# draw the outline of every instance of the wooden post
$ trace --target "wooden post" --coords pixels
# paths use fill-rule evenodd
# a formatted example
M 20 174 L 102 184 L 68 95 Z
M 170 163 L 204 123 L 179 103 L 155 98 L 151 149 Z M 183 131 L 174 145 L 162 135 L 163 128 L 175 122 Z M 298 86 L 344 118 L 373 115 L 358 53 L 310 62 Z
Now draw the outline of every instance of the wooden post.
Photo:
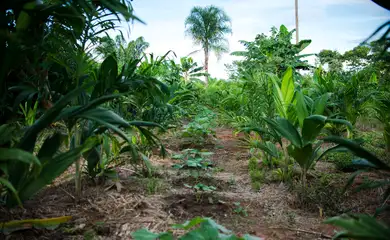
M 295 0 L 295 15 L 296 31 L 296 44 L 300 43 L 299 42 L 299 26 L 298 11 L 298 0 Z

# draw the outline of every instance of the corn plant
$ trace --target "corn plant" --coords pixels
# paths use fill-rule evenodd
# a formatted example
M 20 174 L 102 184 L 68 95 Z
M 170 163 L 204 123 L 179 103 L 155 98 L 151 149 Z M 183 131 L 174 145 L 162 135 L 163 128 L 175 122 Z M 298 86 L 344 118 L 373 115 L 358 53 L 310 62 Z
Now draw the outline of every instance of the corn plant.
M 155 240 L 159 239 L 164 240 L 173 240 L 177 239 L 184 240 L 195 240 L 199 239 L 210 240 L 220 240 L 224 239 L 239 240 L 261 240 L 262 238 L 245 234 L 242 236 L 238 236 L 234 234 L 223 226 L 217 224 L 213 219 L 197 217 L 187 221 L 183 224 L 177 224 L 172 226 L 172 229 L 162 233 L 154 233 L 146 229 L 141 229 L 136 231 L 131 234 L 132 238 L 136 240 Z M 186 232 L 179 236 L 175 237 L 172 232 L 172 230 L 184 230 Z

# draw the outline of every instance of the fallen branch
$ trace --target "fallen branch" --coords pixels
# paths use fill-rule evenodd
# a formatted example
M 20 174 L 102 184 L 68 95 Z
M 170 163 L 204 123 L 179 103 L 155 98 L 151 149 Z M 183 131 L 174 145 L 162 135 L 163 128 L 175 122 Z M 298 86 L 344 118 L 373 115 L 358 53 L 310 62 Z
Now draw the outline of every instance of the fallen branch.
M 332 236 L 327 235 L 321 232 L 317 232 L 306 230 L 301 229 L 297 229 L 285 227 L 269 227 L 269 229 L 283 229 L 293 231 L 306 233 L 308 234 L 319 235 L 321 238 L 332 239 Z

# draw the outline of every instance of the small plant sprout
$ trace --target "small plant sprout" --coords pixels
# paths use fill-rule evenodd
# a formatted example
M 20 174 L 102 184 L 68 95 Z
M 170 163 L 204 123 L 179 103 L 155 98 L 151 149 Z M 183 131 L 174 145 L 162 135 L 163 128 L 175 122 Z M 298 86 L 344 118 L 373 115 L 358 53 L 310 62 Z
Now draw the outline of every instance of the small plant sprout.
M 234 202 L 235 209 L 234 207 L 233 212 L 239 215 L 241 215 L 247 217 L 248 215 L 248 214 L 245 208 L 241 206 L 241 203 L 239 202 Z
M 196 200 L 198 203 L 201 202 L 202 198 L 204 193 L 207 193 L 212 192 L 216 190 L 216 187 L 212 186 L 205 185 L 201 183 L 199 183 L 192 186 L 187 184 L 184 184 L 185 187 L 189 188 L 194 190 L 196 198 Z

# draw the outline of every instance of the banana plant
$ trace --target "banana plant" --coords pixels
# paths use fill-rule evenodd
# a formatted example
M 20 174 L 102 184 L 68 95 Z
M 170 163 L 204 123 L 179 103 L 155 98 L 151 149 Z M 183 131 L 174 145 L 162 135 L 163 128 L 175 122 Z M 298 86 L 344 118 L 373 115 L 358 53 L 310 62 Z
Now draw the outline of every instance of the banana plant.
M 347 125 L 350 129 L 352 126 L 348 121 L 337 119 L 333 119 L 320 115 L 312 115 L 304 118 L 301 130 L 295 127 L 289 120 L 284 118 L 270 119 L 265 119 L 269 126 L 290 142 L 290 144 L 287 148 L 288 153 L 299 165 L 302 171 L 301 177 L 303 186 L 306 186 L 306 176 L 308 171 L 327 151 L 321 153 L 321 142 L 316 141 L 320 135 L 322 130 L 327 123 L 338 124 L 342 124 Z
M 270 74 L 269 76 L 273 84 L 273 96 L 275 104 L 276 109 L 280 117 L 294 121 L 294 116 L 292 116 L 292 111 L 293 102 L 295 94 L 295 89 L 293 77 L 293 71 L 290 66 L 284 74 L 280 86 L 278 76 Z

